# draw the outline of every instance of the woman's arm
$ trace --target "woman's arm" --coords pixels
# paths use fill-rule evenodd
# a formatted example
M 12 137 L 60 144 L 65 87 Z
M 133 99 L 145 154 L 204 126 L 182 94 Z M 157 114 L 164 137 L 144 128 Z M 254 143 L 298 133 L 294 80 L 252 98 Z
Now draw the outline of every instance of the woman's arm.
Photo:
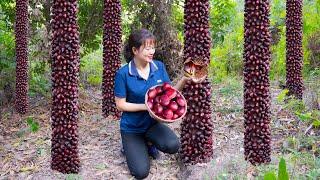
M 188 78 L 184 76 L 177 82 L 178 83 L 174 86 L 178 91 L 182 91 L 184 87 L 184 86 L 189 79 L 190 78 Z
M 126 98 L 121 98 L 115 97 L 115 101 L 117 109 L 120 111 L 134 112 L 139 111 L 143 111 L 147 110 L 147 108 L 145 104 L 141 104 L 131 103 L 126 102 Z
M 202 82 L 207 78 L 205 77 L 201 79 L 197 79 L 197 80 L 184 76 L 183 76 L 174 87 L 175 87 L 177 90 L 182 91 L 187 81 L 190 80 L 195 83 L 200 83 Z

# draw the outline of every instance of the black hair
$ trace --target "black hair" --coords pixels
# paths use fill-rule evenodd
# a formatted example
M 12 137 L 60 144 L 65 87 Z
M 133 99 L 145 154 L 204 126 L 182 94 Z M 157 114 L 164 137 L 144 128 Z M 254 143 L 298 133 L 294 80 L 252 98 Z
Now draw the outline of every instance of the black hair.
M 124 46 L 123 54 L 126 61 L 128 63 L 133 59 L 134 55 L 132 49 L 134 47 L 138 49 L 143 45 L 145 45 L 147 39 L 152 39 L 154 44 L 156 39 L 155 37 L 149 30 L 145 29 L 141 29 L 136 31 L 135 31 L 130 34 L 128 39 Z

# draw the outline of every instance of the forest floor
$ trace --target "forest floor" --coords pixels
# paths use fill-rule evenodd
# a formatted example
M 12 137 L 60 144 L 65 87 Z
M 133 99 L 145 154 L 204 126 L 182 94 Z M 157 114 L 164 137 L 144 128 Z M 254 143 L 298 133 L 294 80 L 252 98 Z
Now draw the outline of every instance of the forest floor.
M 319 155 L 320 147 L 320 130 L 312 127 L 309 122 L 299 120 L 293 113 L 283 107 L 284 106 L 276 100 L 281 91 L 278 85 L 272 85 L 271 89 L 272 99 L 272 162 L 268 165 L 254 167 L 244 160 L 243 151 L 243 105 L 242 85 L 236 81 L 231 81 L 221 84 L 214 84 L 212 100 L 213 106 L 212 119 L 215 127 L 213 133 L 214 147 L 214 154 L 211 162 L 186 167 L 179 163 L 178 155 L 161 154 L 161 158 L 157 160 L 151 160 L 151 170 L 147 179 L 188 179 L 192 180 L 201 179 L 261 179 L 266 171 L 276 171 L 280 157 L 284 157 L 287 163 L 287 168 L 292 179 L 308 178 L 315 179 L 320 178 L 320 159 Z M 54 179 L 114 179 L 118 180 L 133 179 L 128 170 L 125 158 L 120 152 L 121 145 L 118 120 L 106 119 L 101 116 L 101 91 L 97 88 L 81 89 L 80 99 L 79 146 L 81 169 L 79 175 L 71 174 L 65 175 L 50 169 L 51 128 L 50 123 L 50 98 L 34 97 L 30 100 L 30 111 L 27 115 L 21 116 L 15 113 L 10 105 L 2 110 L 2 117 L 0 127 L 0 179 L 43 179 L 47 180 Z M 28 118 L 39 123 L 39 130 L 32 132 L 27 122 Z M 168 125 L 179 135 L 180 122 L 176 122 Z M 304 99 L 310 100 L 309 96 Z

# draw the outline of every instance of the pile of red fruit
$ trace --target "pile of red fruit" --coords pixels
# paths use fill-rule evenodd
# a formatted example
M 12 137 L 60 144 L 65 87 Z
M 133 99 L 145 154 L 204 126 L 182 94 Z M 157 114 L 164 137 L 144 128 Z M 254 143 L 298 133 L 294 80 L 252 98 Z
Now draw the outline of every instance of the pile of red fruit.
M 168 83 L 164 83 L 163 85 L 158 85 L 149 89 L 146 95 L 146 105 L 148 106 L 149 112 L 159 120 L 172 121 L 182 118 L 186 113 L 187 107 L 185 98 L 183 97 L 181 93 L 176 90 Z

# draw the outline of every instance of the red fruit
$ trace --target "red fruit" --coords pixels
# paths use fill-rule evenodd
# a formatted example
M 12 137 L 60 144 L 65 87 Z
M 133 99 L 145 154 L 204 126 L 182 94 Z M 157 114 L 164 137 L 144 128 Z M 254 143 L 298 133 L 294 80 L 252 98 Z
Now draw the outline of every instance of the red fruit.
M 163 90 L 171 89 L 172 87 L 169 83 L 165 82 L 162 87 Z
M 156 103 L 160 103 L 160 96 L 159 96 L 155 97 L 155 98 L 153 102 Z
M 171 109 L 167 109 L 163 111 L 163 114 L 164 118 L 169 120 L 173 118 L 173 111 Z
M 169 98 L 170 100 L 176 97 L 177 93 L 176 90 L 169 88 L 171 89 L 167 89 L 165 92 L 165 93 Z
M 173 114 L 173 119 L 176 119 L 180 116 L 178 114 Z
M 151 109 L 153 108 L 153 104 L 149 99 L 147 102 L 148 107 Z
M 164 106 L 168 106 L 170 102 L 170 100 L 168 96 L 166 95 L 162 95 L 160 98 L 160 104 Z
M 152 99 L 155 98 L 157 94 L 157 90 L 155 89 L 151 89 L 150 91 L 149 89 L 148 96 L 151 100 Z
M 181 116 L 185 113 L 185 107 L 179 107 L 177 111 L 174 112 L 180 117 Z
M 163 111 L 163 107 L 159 104 L 155 104 L 153 109 L 156 114 L 162 114 Z
M 157 94 L 159 94 L 163 92 L 162 88 L 163 87 L 159 86 L 155 88 L 157 92 Z
M 168 104 L 169 109 L 173 110 L 171 111 L 176 111 L 178 109 L 178 105 L 175 101 L 171 101 L 169 105 Z
M 186 105 L 186 104 L 183 98 L 179 97 L 181 98 L 177 98 L 176 101 L 179 106 L 183 106 L 182 107 Z
M 182 96 L 178 93 L 177 92 L 176 98 L 180 98 Z

